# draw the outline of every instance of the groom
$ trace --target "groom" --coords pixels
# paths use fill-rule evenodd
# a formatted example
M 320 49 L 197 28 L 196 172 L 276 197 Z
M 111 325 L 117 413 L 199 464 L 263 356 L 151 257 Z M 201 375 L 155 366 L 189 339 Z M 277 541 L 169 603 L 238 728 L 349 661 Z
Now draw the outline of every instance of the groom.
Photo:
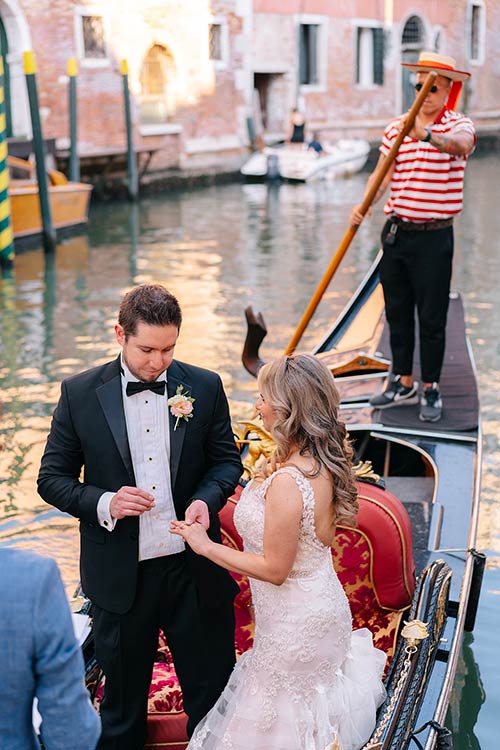
M 101 705 L 102 737 L 99 750 L 142 750 L 146 738 L 147 698 L 158 641 L 158 628 L 164 629 L 183 693 L 189 734 L 219 696 L 235 663 L 233 598 L 238 588 L 227 572 L 202 557 L 194 555 L 179 537 L 169 534 L 169 523 L 174 518 L 201 522 L 214 540 L 220 541 L 219 512 L 238 481 L 243 468 L 233 438 L 227 401 L 218 374 L 173 360 L 182 313 L 176 298 L 160 285 L 140 285 L 128 292 L 121 303 L 115 334 L 122 351 L 116 360 L 64 380 L 39 472 L 38 488 L 43 500 L 80 519 L 81 549 L 80 565 L 83 590 L 92 601 L 96 654 L 106 677 L 104 696 Z

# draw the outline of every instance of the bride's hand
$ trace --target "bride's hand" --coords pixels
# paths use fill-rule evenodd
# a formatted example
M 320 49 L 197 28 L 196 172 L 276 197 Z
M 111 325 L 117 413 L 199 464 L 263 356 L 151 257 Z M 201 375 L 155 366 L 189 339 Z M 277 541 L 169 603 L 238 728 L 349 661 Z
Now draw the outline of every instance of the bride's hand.
M 201 555 L 205 555 L 211 542 L 202 524 L 198 522 L 191 523 L 184 521 L 175 520 L 170 522 L 170 532 L 177 535 L 181 536 L 184 540 L 194 552 Z

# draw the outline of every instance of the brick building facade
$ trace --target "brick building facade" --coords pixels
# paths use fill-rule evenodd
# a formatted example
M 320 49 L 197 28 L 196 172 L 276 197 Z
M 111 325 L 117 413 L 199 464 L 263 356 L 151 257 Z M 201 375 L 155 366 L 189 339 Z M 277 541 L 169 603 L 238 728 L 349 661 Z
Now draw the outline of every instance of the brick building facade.
M 60 149 L 68 144 L 67 58 L 75 56 L 78 61 L 79 151 L 86 155 L 124 150 L 125 138 L 120 60 L 128 59 L 136 148 L 153 154 L 149 170 L 171 167 L 230 168 L 241 162 L 248 148 L 248 120 L 269 139 L 285 135 L 291 107 L 298 106 L 304 111 L 311 133 L 314 128 L 327 140 L 343 135 L 368 137 L 376 142 L 387 119 L 408 107 L 413 95 L 411 78 L 399 63 L 416 59 L 423 48 L 455 56 L 459 67 L 473 71 L 460 106 L 471 114 L 481 132 L 496 132 L 500 124 L 500 113 L 492 93 L 500 87 L 500 73 L 493 54 L 500 31 L 500 5 L 493 0 L 420 0 L 417 8 L 411 0 L 348 0 L 342 3 L 329 0 L 117 0 L 0 0 L 0 45 L 8 71 L 7 88 L 12 136 L 30 136 L 29 111 L 22 67 L 22 52 L 32 48 L 36 56 L 41 113 L 45 138 L 55 138 Z
M 493 93 L 500 83 L 500 71 L 495 61 L 500 31 L 500 4 L 492 0 L 459 0 L 435 2 L 431 0 L 352 0 L 341 3 L 324 0 L 255 0 L 253 4 L 252 58 L 255 81 L 264 127 L 271 133 L 283 132 L 291 107 L 298 105 L 305 114 L 311 130 L 318 129 L 326 139 L 344 135 L 368 137 L 371 141 L 380 139 L 381 130 L 391 117 L 409 108 L 414 96 L 412 76 L 399 63 L 417 61 L 420 51 L 427 49 L 453 56 L 459 68 L 472 71 L 472 76 L 463 93 L 459 106 L 467 110 L 482 132 L 499 132 L 500 112 Z
M 149 149 L 155 152 L 149 169 L 191 165 L 208 166 L 240 158 L 247 140 L 246 109 L 249 61 L 245 58 L 246 12 L 252 5 L 245 0 L 187 0 L 106 0 L 76 3 L 69 0 L 0 0 L 2 51 L 8 67 L 12 136 L 20 138 L 30 135 L 29 111 L 23 76 L 23 50 L 33 49 L 36 59 L 39 97 L 44 137 L 55 138 L 59 147 L 64 148 L 68 142 L 68 99 L 67 60 L 74 55 L 78 61 L 78 120 L 79 150 L 81 154 L 101 154 L 125 148 L 126 140 L 120 67 L 122 59 L 127 59 L 132 98 L 135 144 L 138 150 Z

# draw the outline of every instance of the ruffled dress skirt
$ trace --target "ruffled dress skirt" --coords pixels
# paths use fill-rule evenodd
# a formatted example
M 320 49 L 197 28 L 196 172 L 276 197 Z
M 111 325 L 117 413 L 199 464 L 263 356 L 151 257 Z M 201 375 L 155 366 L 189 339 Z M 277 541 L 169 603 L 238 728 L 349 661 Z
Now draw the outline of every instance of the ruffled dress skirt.
M 251 581 L 256 613 L 256 630 L 254 647 L 240 658 L 220 699 L 196 729 L 187 750 L 358 750 L 367 742 L 375 727 L 377 707 L 386 699 L 382 679 L 386 655 L 373 646 L 371 633 L 366 629 L 351 631 L 351 620 L 348 602 L 330 562 L 315 575 L 304 579 L 289 579 L 281 586 Z

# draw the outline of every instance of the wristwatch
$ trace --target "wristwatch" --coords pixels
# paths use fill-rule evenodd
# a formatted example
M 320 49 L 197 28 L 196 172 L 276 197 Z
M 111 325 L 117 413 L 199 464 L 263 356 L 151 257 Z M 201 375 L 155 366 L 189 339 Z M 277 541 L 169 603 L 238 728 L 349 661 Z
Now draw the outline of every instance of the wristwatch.
M 432 137 L 432 131 L 430 127 L 426 127 L 425 129 L 426 131 L 426 135 L 424 138 L 420 139 L 423 142 L 430 142 L 430 141 Z

